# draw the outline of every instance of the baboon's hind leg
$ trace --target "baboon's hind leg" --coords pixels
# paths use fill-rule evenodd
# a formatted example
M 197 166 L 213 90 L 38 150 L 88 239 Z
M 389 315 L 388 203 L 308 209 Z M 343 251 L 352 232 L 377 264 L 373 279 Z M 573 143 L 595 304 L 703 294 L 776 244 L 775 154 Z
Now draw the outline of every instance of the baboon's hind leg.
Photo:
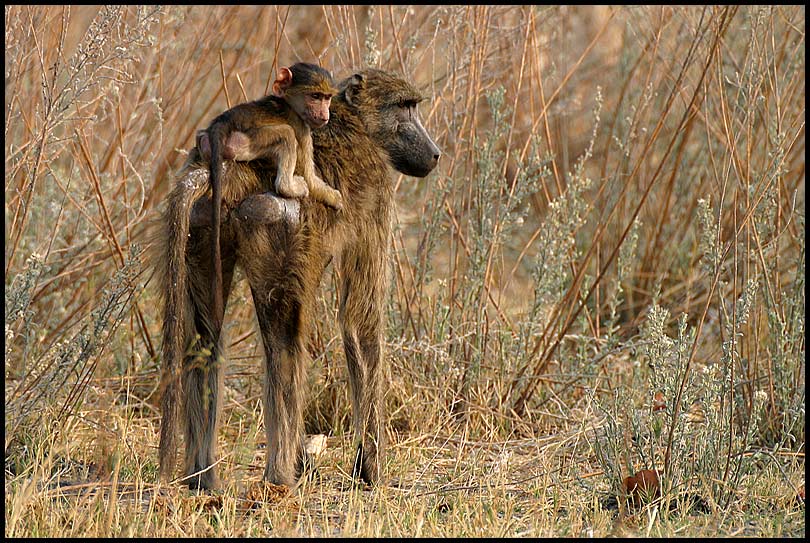
M 263 394 L 264 423 L 267 440 L 267 455 L 264 479 L 275 484 L 294 486 L 303 467 L 304 443 L 303 413 L 305 394 L 305 371 L 308 366 L 309 357 L 304 340 L 301 304 L 295 300 L 286 300 L 280 303 L 263 302 L 261 298 L 267 299 L 267 295 L 261 296 L 254 290 L 254 300 L 266 355 Z
M 224 349 L 222 337 L 213 337 L 210 314 L 210 292 L 211 284 L 208 245 L 205 240 L 208 229 L 200 229 L 191 236 L 197 240 L 188 253 L 198 258 L 189 257 L 189 286 L 191 298 L 193 328 L 197 337 L 191 345 L 184 358 L 183 380 L 185 433 L 186 441 L 185 468 L 186 481 L 190 488 L 210 490 L 218 486 L 218 478 L 214 464 L 216 460 L 216 442 L 223 381 Z M 223 302 L 226 307 L 231 288 L 236 257 L 232 237 L 223 232 L 222 253 L 223 288 Z
M 295 227 L 277 225 L 269 227 L 257 227 L 246 224 L 238 228 L 239 236 L 240 260 L 250 285 L 265 352 L 265 364 L 263 396 L 264 420 L 267 439 L 267 455 L 264 479 L 272 483 L 289 486 L 295 485 L 306 463 L 303 416 L 306 394 L 306 372 L 310 361 L 307 343 L 316 290 L 325 259 L 320 252 L 316 241 L 309 235 L 298 235 Z

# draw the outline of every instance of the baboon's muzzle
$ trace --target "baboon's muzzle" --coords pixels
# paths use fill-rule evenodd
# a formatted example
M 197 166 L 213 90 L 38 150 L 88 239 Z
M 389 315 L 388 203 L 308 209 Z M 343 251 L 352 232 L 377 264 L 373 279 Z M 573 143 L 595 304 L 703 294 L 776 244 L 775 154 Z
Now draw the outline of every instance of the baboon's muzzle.
M 389 151 L 394 167 L 402 173 L 417 177 L 425 177 L 436 167 L 441 154 L 440 150 L 427 133 L 423 126 L 418 121 L 407 123 L 401 123 L 397 130 L 397 142 Z

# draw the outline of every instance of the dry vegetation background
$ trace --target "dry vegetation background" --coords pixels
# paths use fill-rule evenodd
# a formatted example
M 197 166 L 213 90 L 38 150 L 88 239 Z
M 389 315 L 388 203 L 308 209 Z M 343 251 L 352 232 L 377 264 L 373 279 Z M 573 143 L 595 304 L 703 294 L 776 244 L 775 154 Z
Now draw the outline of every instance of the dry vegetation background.
M 491 6 L 129 7 L 5 6 L 5 536 L 469 535 L 804 535 L 805 355 L 805 7 L 527 7 Z M 387 330 L 389 447 L 386 470 L 399 484 L 369 490 L 352 486 L 349 402 L 332 269 L 324 277 L 319 303 L 324 317 L 314 327 L 307 432 L 328 437 L 315 476 L 289 497 L 252 496 L 248 487 L 261 477 L 264 461 L 260 392 L 261 350 L 248 289 L 242 280 L 227 311 L 229 358 L 220 449 L 223 492 L 213 498 L 193 495 L 177 484 L 156 490 L 160 324 L 145 236 L 197 130 L 230 105 L 265 94 L 275 66 L 317 59 L 340 79 L 367 65 L 397 72 L 426 93 L 421 119 L 444 152 L 438 169 L 424 180 L 395 175 L 397 206 Z M 661 487 L 649 497 L 627 492 L 625 478 L 642 469 L 657 470 Z

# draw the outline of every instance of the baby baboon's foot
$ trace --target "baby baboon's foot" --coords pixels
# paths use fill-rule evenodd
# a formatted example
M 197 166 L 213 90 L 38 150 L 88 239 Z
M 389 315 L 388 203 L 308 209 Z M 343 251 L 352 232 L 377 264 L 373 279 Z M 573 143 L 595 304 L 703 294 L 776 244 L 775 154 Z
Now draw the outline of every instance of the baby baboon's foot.
M 309 195 L 309 190 L 303 177 L 296 175 L 289 177 L 278 176 L 276 180 L 276 192 L 283 197 L 294 198 L 303 198 Z

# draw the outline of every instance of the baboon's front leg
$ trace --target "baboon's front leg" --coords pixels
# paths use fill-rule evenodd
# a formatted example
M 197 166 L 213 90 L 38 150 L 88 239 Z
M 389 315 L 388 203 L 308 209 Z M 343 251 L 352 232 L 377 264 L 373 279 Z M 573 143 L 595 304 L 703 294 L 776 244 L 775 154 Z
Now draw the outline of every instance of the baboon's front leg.
M 341 259 L 342 288 L 340 314 L 342 333 L 349 374 L 353 406 L 354 431 L 359 443 L 353 466 L 353 476 L 358 477 L 370 484 L 378 483 L 382 477 L 382 463 L 385 446 L 383 399 L 383 321 L 382 306 L 386 281 L 385 268 L 380 255 L 373 257 L 367 254 L 366 248 L 346 249 Z
M 187 259 L 191 314 L 188 318 L 192 324 L 191 336 L 187 340 L 188 350 L 184 358 L 183 369 L 184 413 L 186 445 L 185 466 L 186 483 L 193 489 L 214 489 L 218 484 L 216 470 L 213 466 L 216 460 L 216 442 L 221 402 L 224 353 L 222 337 L 213 337 L 210 315 L 210 245 L 207 241 L 210 231 L 206 228 L 192 229 Z M 223 232 L 222 255 L 223 285 L 223 301 L 226 306 L 231 288 L 236 257 L 233 236 Z

